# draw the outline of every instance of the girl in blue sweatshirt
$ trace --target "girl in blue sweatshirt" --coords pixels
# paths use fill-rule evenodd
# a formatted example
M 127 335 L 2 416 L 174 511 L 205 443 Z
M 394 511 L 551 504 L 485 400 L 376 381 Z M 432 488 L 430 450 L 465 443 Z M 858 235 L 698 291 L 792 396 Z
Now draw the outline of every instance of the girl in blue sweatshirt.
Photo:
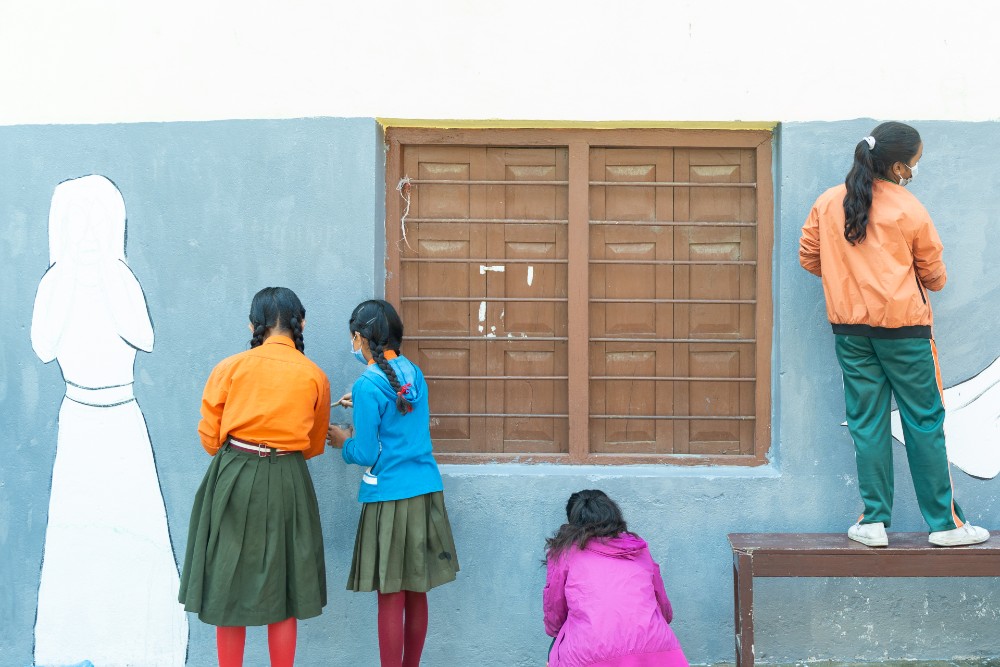
M 348 586 L 349 591 L 378 591 L 378 632 L 381 667 L 418 667 L 426 634 L 428 618 L 426 591 L 455 579 L 459 566 L 444 501 L 442 479 L 432 452 L 426 382 L 420 368 L 399 353 L 404 325 L 392 305 L 382 300 L 368 300 L 355 307 L 349 322 L 353 355 L 367 367 L 340 404 L 353 408 L 353 434 L 332 424 L 327 435 L 333 447 L 341 447 L 345 462 L 365 466 L 358 497 L 362 504 Z

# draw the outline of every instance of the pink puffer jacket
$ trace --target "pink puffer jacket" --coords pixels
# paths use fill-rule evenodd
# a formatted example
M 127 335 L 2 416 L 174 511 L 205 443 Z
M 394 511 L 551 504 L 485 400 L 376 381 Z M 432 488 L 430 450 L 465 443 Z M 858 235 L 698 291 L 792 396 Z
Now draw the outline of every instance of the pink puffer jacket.
M 547 580 L 543 595 L 544 623 L 547 634 L 556 638 L 549 656 L 549 667 L 685 667 L 688 663 L 674 634 L 669 626 L 673 614 L 658 566 L 649 553 L 646 542 L 637 536 L 623 533 L 614 538 L 590 540 L 583 550 L 573 547 L 548 562 Z

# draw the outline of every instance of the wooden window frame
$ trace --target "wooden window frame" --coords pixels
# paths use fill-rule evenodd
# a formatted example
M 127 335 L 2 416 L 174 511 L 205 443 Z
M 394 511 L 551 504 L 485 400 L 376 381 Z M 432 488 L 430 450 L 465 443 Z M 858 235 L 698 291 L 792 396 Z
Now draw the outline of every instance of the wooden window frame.
M 402 201 L 396 188 L 401 176 L 402 148 L 408 145 L 530 147 L 568 147 L 568 266 L 589 266 L 590 148 L 696 148 L 751 149 L 755 150 L 757 231 L 755 338 L 755 421 L 753 454 L 712 455 L 692 454 L 596 454 L 590 452 L 589 279 L 568 281 L 568 406 L 568 454 L 484 453 L 436 453 L 439 462 L 447 464 L 492 463 L 506 462 L 617 465 L 642 464 L 756 466 L 766 464 L 771 442 L 771 359 L 773 315 L 772 274 L 774 227 L 774 205 L 772 171 L 773 134 L 770 130 L 641 128 L 633 129 L 531 129 L 509 128 L 455 129 L 392 126 L 385 128 L 386 158 L 386 269 L 385 298 L 393 304 L 400 305 L 400 253 Z

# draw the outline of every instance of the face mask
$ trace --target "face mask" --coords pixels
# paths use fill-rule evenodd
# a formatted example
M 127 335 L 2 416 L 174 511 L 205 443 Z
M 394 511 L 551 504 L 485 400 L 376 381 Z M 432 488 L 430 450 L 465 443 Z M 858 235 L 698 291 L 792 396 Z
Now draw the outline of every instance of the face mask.
M 904 178 L 900 176 L 899 186 L 900 185 L 905 187 L 909 183 L 917 176 L 919 162 L 908 168 L 911 170 L 911 178 Z
M 351 350 L 354 357 L 360 362 L 367 365 L 367 360 L 364 355 L 362 349 L 355 349 L 353 345 L 353 338 L 351 344 Z

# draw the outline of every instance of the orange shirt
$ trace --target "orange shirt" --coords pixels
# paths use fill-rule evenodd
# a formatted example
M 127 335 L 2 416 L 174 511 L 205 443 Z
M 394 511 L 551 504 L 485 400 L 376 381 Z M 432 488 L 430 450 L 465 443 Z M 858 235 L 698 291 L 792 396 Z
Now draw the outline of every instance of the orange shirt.
M 200 423 L 198 429 L 203 447 L 213 456 L 231 435 L 238 440 L 291 451 L 302 451 L 305 459 L 320 454 L 324 449 L 330 413 L 330 386 L 327 377 L 317 365 L 296 349 L 292 339 L 274 334 L 259 346 L 225 359 L 214 368 L 208 380 L 203 394 Z

